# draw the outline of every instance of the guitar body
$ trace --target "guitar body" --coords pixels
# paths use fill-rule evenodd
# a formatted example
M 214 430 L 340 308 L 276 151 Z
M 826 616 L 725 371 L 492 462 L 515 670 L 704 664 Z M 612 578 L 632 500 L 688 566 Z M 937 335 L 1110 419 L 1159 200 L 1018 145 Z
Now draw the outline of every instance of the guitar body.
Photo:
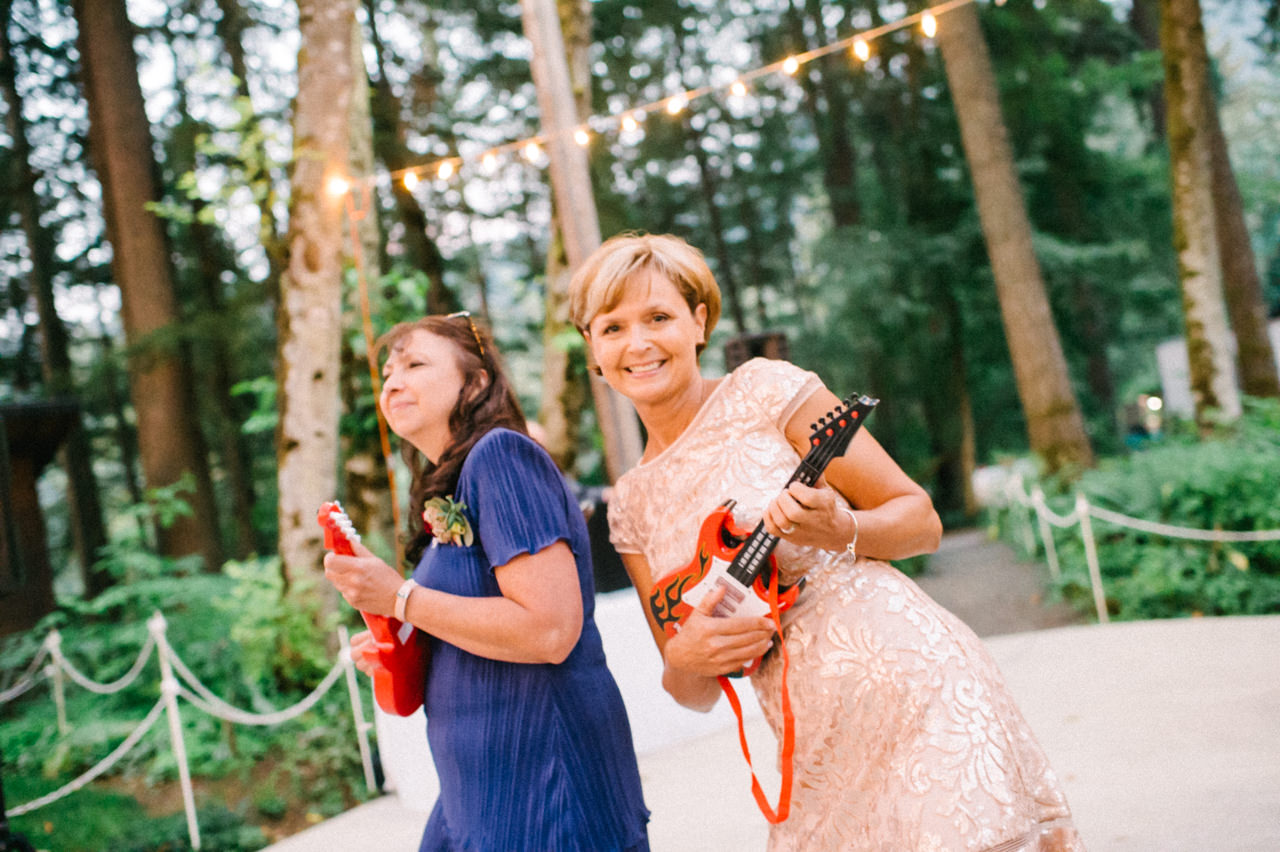
M 712 614 L 718 617 L 733 615 L 751 615 L 768 616 L 770 612 L 769 593 L 764 573 L 758 575 L 750 587 L 745 587 L 727 572 L 751 532 L 738 527 L 732 515 L 732 502 L 726 502 L 708 515 L 700 527 L 695 557 L 689 564 L 658 579 L 650 593 L 649 605 L 656 622 L 668 637 L 673 636 L 704 596 L 722 586 L 726 587 L 726 595 Z M 801 583 L 778 591 L 778 608 L 780 612 L 789 608 L 799 596 Z M 757 669 L 760 663 L 759 659 L 730 676 L 749 675 Z M 776 561 L 769 555 L 770 577 L 776 576 Z
M 671 638 L 701 601 L 720 588 L 725 592 L 711 614 L 717 617 L 740 615 L 771 616 L 771 599 L 775 593 L 779 613 L 793 605 L 804 582 L 772 591 L 767 584 L 779 575 L 773 551 L 780 539 L 767 532 L 762 521 L 751 532 L 737 527 L 731 513 L 735 501 L 727 501 L 707 516 L 700 527 L 695 555 L 691 563 L 656 580 L 648 601 L 656 625 Z M 813 486 L 832 459 L 843 454 L 877 400 L 863 396 L 851 396 L 812 426 L 808 451 L 789 481 Z M 761 662 L 758 658 L 730 677 L 753 673 Z
M 399 716 L 411 716 L 423 703 L 429 654 L 428 637 L 412 625 L 393 618 L 360 611 L 373 639 L 373 644 L 362 651 L 371 668 L 376 702 L 384 712 Z M 355 555 L 350 541 L 360 540 L 339 504 L 333 501 L 322 504 L 316 519 L 324 530 L 326 548 L 343 555 Z

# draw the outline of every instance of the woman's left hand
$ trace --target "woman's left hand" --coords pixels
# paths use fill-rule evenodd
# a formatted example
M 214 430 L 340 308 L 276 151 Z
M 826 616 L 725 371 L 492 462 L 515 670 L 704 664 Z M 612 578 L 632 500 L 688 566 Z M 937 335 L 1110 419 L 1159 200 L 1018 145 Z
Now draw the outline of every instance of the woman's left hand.
M 762 516 L 767 532 L 800 546 L 811 546 L 831 550 L 843 549 L 849 538 L 844 531 L 848 523 L 846 513 L 842 511 L 843 504 L 830 487 L 811 487 L 794 481 L 768 505 Z
M 325 578 L 333 584 L 351 606 L 367 613 L 386 616 L 393 615 L 396 592 L 403 583 L 405 578 L 357 541 L 352 545 L 355 555 L 347 556 L 329 552 L 324 557 Z

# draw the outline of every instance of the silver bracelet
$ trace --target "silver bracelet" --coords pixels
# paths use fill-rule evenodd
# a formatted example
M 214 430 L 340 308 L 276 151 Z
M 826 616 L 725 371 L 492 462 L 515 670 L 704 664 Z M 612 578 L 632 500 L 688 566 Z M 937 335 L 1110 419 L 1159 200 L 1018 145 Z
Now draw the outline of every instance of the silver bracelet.
M 852 559 L 856 560 L 857 557 L 856 548 L 859 532 L 859 521 L 854 511 L 850 508 L 846 506 L 839 507 L 850 516 L 854 524 L 854 532 L 853 539 L 844 547 Z
M 394 606 L 394 617 L 398 620 L 403 622 L 406 621 L 406 609 L 409 598 L 412 592 L 418 585 L 414 579 L 410 578 L 405 581 L 396 592 Z

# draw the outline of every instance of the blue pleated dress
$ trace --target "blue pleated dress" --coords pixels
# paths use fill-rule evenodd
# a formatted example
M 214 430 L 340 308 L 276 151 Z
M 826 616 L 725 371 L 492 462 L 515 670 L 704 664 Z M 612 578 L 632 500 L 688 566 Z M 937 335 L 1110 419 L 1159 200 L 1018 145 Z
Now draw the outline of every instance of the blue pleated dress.
M 526 664 L 502 662 L 480 657 L 433 637 L 425 701 L 428 739 L 440 782 L 440 795 L 430 815 L 420 852 L 546 852 L 646 850 L 648 811 L 644 804 L 629 723 L 619 690 L 608 669 L 594 615 L 594 585 L 587 528 L 577 503 L 548 454 L 526 435 L 497 428 L 478 441 L 463 464 L 454 499 L 463 503 L 476 538 L 471 546 L 435 544 L 425 552 L 413 575 L 418 584 L 460 596 L 500 596 L 494 568 L 523 553 L 536 553 L 559 540 L 567 541 L 576 558 L 584 618 L 578 643 L 563 664 Z

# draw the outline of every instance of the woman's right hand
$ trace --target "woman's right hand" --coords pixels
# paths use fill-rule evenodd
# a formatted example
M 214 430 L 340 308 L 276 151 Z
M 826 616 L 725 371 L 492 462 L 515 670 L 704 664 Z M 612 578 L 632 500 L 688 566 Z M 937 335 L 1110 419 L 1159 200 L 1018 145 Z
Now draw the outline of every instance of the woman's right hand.
M 374 640 L 370 631 L 364 630 L 353 635 L 350 639 L 350 650 L 353 662 L 356 668 L 367 675 L 373 676 L 373 664 L 366 657 L 366 651 L 373 649 Z
M 712 613 L 724 594 L 725 589 L 719 589 L 704 598 L 685 620 L 679 631 L 665 642 L 664 654 L 667 666 L 689 673 L 711 678 L 740 670 L 753 661 L 763 656 L 771 647 L 775 633 L 773 622 L 767 617 L 745 616 L 715 617 Z

